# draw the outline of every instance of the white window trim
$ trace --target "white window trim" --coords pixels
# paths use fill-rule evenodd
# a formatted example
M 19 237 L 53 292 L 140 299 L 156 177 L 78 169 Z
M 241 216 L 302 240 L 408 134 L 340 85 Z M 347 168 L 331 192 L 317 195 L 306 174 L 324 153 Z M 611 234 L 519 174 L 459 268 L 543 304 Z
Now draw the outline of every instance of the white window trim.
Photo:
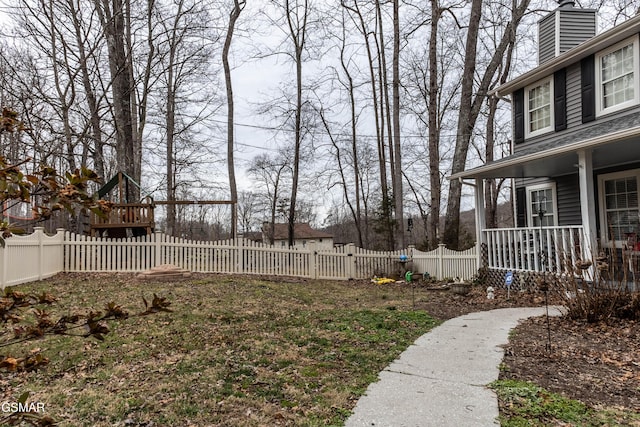
M 609 229 L 606 217 L 606 210 L 604 188 L 604 181 L 614 179 L 626 177 L 635 176 L 638 184 L 638 188 L 640 193 L 640 168 L 611 173 L 598 175 L 598 196 L 600 225 L 600 234 L 601 242 L 607 244 L 614 243 L 617 248 L 622 248 L 626 241 L 624 240 L 616 240 L 612 243 L 609 234 Z M 640 212 L 640 206 L 638 208 Z
M 638 36 L 635 35 L 616 44 L 600 52 L 595 55 L 596 87 L 596 117 L 608 114 L 636 105 L 640 102 L 640 57 Z M 632 42 L 633 47 L 633 66 L 634 74 L 633 78 L 634 98 L 630 100 L 607 108 L 603 108 L 602 73 L 601 59 L 604 56 L 622 48 Z
M 526 187 L 526 194 L 527 216 L 527 222 L 529 227 L 534 227 L 534 217 L 533 212 L 531 208 L 531 193 L 535 191 L 551 189 L 552 193 L 552 199 L 553 213 L 546 212 L 546 216 L 553 216 L 553 222 L 554 226 L 558 226 L 557 205 L 557 201 L 556 182 L 549 182 L 547 183 L 529 186 Z
M 555 129 L 554 119 L 555 115 L 554 108 L 554 87 L 553 74 L 524 88 L 524 95 L 525 135 L 525 139 L 548 133 Z M 550 96 L 549 102 L 550 104 L 550 126 L 531 132 L 530 128 L 531 122 L 530 123 L 529 98 L 530 90 L 549 82 Z

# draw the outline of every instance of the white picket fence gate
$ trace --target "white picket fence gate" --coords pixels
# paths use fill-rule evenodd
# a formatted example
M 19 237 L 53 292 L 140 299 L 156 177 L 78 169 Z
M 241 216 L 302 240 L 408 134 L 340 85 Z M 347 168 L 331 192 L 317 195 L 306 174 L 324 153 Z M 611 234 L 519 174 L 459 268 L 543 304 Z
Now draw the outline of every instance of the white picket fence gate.
M 14 236 L 6 239 L 5 247 L 0 249 L 0 287 L 4 287 L 46 278 L 62 272 L 141 272 L 162 264 L 173 264 L 192 272 L 292 276 L 320 279 L 340 280 L 370 278 L 376 275 L 402 274 L 408 268 L 417 274 L 427 272 L 434 278 L 455 277 L 470 279 L 477 271 L 477 252 L 475 248 L 460 252 L 448 250 L 442 246 L 432 252 L 421 252 L 412 247 L 405 250 L 380 252 L 367 250 L 349 245 L 328 250 L 320 249 L 311 241 L 303 248 L 279 248 L 242 239 L 213 242 L 196 241 L 172 237 L 158 232 L 147 236 L 125 239 L 98 238 L 79 235 L 60 230 L 53 236 L 46 235 L 42 228 L 37 228 L 31 236 Z M 409 262 L 400 262 L 401 254 L 407 255 Z

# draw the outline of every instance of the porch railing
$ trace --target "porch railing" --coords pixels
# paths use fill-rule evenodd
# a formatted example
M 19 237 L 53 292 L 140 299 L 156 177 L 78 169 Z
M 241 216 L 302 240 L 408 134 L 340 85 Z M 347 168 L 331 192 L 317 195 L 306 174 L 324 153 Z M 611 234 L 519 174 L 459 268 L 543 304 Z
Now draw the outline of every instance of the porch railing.
M 484 239 L 487 245 L 487 260 L 489 268 L 494 269 L 521 271 L 564 273 L 568 271 L 568 266 L 575 266 L 577 261 L 590 259 L 589 250 L 582 226 L 556 226 L 552 227 L 483 229 Z

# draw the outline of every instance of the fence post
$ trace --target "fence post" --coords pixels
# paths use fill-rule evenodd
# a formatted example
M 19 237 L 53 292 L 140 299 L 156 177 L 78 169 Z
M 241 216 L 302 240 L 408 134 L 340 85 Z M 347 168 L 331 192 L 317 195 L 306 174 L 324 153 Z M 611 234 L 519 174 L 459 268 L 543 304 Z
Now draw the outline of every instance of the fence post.
M 437 252 L 438 260 L 437 279 L 441 281 L 444 277 L 443 278 L 444 272 L 444 252 L 445 244 L 440 243 L 438 246 Z
M 355 248 L 355 244 L 352 243 L 348 244 L 346 249 L 347 255 L 347 279 L 355 279 L 356 273 L 356 257 L 354 256 Z
M 56 236 L 58 244 L 59 244 L 58 249 L 59 253 L 58 260 L 58 272 L 65 272 L 65 238 L 66 230 L 63 228 L 56 228 Z
M 44 233 L 44 227 L 34 227 L 34 235 L 36 236 L 38 243 L 38 258 L 37 262 L 38 270 L 38 280 L 43 280 L 44 260 L 44 243 L 43 239 Z
M 2 277 L 0 278 L 1 282 L 0 284 L 2 289 L 4 289 L 6 285 L 7 281 L 7 269 L 8 259 L 7 261 L 8 255 L 7 242 L 5 238 L 4 244 L 0 249 L 2 253 L 2 263 L 1 267 L 2 269 Z
M 318 275 L 317 268 L 317 246 L 315 240 L 308 241 L 307 247 L 309 252 L 309 277 L 313 279 L 317 279 Z
M 161 239 L 162 233 L 158 230 L 156 230 L 153 235 L 154 240 L 155 254 L 153 265 L 150 267 L 156 267 L 162 264 L 160 262 L 162 254 L 160 253 L 162 252 L 161 247 Z

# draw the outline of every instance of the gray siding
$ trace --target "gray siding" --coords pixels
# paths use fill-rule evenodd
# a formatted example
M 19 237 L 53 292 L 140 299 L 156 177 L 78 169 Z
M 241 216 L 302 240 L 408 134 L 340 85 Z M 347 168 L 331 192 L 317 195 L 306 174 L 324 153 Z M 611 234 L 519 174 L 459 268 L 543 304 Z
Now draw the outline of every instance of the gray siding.
M 538 22 L 538 62 L 541 64 L 555 57 L 555 14 L 551 13 Z
M 553 181 L 548 178 L 518 178 L 514 179 L 514 187 L 516 188 L 525 187 L 529 187 L 542 184 L 547 184 Z M 532 226 L 530 219 L 528 215 L 525 210 L 524 214 L 526 218 L 526 226 Z M 523 202 L 524 210 L 528 209 L 526 202 L 526 193 L 524 193 L 525 200 Z M 517 201 L 516 204 L 517 207 Z
M 579 193 L 580 195 L 579 183 L 577 174 L 555 177 L 557 198 L 558 225 L 562 226 L 575 225 L 581 224 L 581 211 Z
M 542 178 L 516 178 L 514 179 L 515 183 L 515 187 L 528 187 L 541 184 L 545 184 L 551 182 L 551 180 L 545 177 L 540 177 Z
M 556 48 L 561 54 L 569 50 L 596 35 L 596 10 L 573 8 L 559 8 L 549 14 L 539 21 L 538 26 L 538 61 L 540 65 L 556 56 Z
M 559 36 L 560 54 L 565 52 L 596 35 L 596 19 L 595 10 L 573 9 L 558 9 L 559 17 L 559 25 L 560 29 Z
M 567 68 L 566 96 L 567 114 L 567 128 L 569 129 L 578 126 L 582 124 L 581 93 L 581 68 L 579 63 L 575 63 Z
M 600 117 L 595 121 L 584 124 L 581 123 L 581 117 L 572 117 L 568 114 L 568 129 L 557 132 L 552 131 L 543 135 L 528 139 L 523 143 L 514 146 L 514 153 L 526 151 L 547 149 L 554 145 L 567 143 L 567 139 L 577 138 L 581 140 L 599 136 L 605 133 L 613 132 L 640 126 L 640 104 L 605 116 Z M 580 99 L 574 99 L 575 96 L 581 97 L 579 90 L 572 97 L 567 96 L 567 103 L 568 113 L 570 106 L 574 103 L 581 103 Z
M 577 174 L 573 174 L 554 178 L 553 179 L 539 178 L 531 179 L 533 178 L 515 179 L 515 187 L 530 187 L 536 185 L 543 184 L 551 182 L 555 182 L 556 186 L 556 199 L 557 225 L 561 226 L 576 225 L 581 225 L 581 213 L 579 195 L 579 183 Z

